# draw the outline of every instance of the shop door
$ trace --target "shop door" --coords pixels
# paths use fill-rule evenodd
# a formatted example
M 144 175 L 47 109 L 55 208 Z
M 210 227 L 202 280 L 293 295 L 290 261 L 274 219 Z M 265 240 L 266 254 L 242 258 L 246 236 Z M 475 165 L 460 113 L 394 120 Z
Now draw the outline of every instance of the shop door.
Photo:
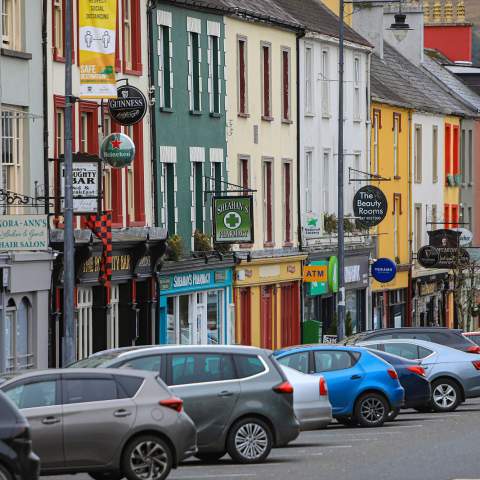
M 298 299 L 298 285 L 295 281 L 294 283 L 285 284 L 281 286 L 281 347 L 296 345 L 299 343 L 299 331 L 300 327 L 299 322 Z
M 77 359 L 87 358 L 92 352 L 93 341 L 92 330 L 92 318 L 93 296 L 92 288 L 88 287 L 79 287 L 77 291 L 77 327 L 76 331 L 77 337 Z
M 207 320 L 206 322 L 207 314 L 207 292 L 201 292 L 191 296 L 191 300 L 195 303 L 196 298 L 196 304 L 194 303 L 193 308 L 194 315 L 193 330 L 193 344 L 207 344 Z
M 272 313 L 273 305 L 273 287 L 270 285 L 266 286 L 262 286 L 261 289 L 260 315 L 261 327 L 261 347 L 271 349 L 273 348 L 272 341 L 272 331 L 273 317 Z
M 251 293 L 250 288 L 243 288 L 239 290 L 240 306 L 240 343 L 243 345 L 251 345 Z
M 110 309 L 109 314 L 107 318 L 107 348 L 117 348 L 119 345 L 119 300 L 120 296 L 119 291 L 119 285 L 111 285 L 110 302 Z

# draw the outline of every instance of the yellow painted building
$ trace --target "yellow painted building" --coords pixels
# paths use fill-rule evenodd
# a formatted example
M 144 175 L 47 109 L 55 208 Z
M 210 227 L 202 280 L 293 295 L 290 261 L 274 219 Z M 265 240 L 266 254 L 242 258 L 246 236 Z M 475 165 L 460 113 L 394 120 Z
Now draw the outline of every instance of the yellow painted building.
M 338 16 L 339 12 L 339 0 L 321 0 L 324 4 Z M 345 23 L 346 23 L 351 26 L 351 13 L 353 9 L 353 5 L 349 3 L 348 3 L 346 4 L 345 5 Z
M 371 114 L 372 127 L 371 134 L 371 173 L 390 181 L 372 181 L 371 184 L 381 189 L 385 195 L 388 203 L 387 215 L 383 221 L 371 231 L 376 236 L 377 258 L 388 258 L 394 260 L 397 265 L 397 275 L 390 283 L 380 283 L 375 280 L 372 281 L 374 324 L 375 328 L 399 325 L 406 320 L 407 314 L 410 254 L 410 182 L 410 159 L 409 148 L 410 124 L 409 120 L 410 114 L 409 109 L 373 102 Z
M 233 17 L 225 17 L 226 42 L 228 175 L 229 182 L 251 191 L 254 199 L 254 243 L 237 248 L 237 265 L 234 282 L 237 342 L 273 348 L 300 342 L 300 286 L 303 256 L 298 252 L 297 191 L 297 166 L 296 31 L 290 27 L 290 17 L 278 18 L 276 25 L 261 21 L 246 21 Z

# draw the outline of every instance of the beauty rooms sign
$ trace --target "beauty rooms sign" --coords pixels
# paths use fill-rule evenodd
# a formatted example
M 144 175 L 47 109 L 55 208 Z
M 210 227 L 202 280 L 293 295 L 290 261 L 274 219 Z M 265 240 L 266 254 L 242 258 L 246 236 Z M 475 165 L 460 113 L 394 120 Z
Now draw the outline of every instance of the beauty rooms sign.
M 384 194 L 378 187 L 367 185 L 358 190 L 354 196 L 353 205 L 354 215 L 358 223 L 367 228 L 376 226 L 383 221 L 387 213 L 388 203 Z

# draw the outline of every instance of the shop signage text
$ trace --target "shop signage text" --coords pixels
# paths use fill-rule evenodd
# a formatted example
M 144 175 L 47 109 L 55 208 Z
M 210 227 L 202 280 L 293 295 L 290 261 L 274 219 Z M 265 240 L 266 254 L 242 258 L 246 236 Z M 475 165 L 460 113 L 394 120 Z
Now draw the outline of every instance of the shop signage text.
M 430 283 L 421 284 L 420 287 L 420 295 L 423 296 L 432 295 L 437 290 L 437 286 L 436 282 L 432 282 Z
M 328 267 L 325 265 L 309 265 L 304 267 L 303 281 L 307 283 L 314 282 L 326 282 L 328 277 Z
M 387 200 L 383 192 L 375 186 L 367 185 L 358 190 L 354 196 L 353 205 L 354 215 L 360 224 L 365 227 L 372 227 L 377 225 L 382 222 L 386 215 L 388 206 Z
M 433 247 L 438 253 L 438 260 L 430 266 L 434 268 L 446 268 L 450 269 L 455 267 L 468 265 L 470 258 L 468 253 L 464 248 L 460 247 L 460 240 L 461 232 L 449 229 L 440 229 L 438 230 L 428 232 L 429 238 L 429 247 Z M 425 266 L 421 259 L 425 256 L 426 247 L 422 247 L 419 251 L 417 255 L 419 258 L 419 263 Z
M 121 133 L 112 133 L 104 138 L 100 150 L 100 157 L 111 166 L 115 168 L 122 168 L 128 166 L 133 162 L 135 155 L 135 146 L 131 138 L 125 134 Z
M 251 243 L 254 241 L 253 215 L 253 196 L 240 196 L 236 197 L 230 196 L 213 196 L 214 240 L 215 243 Z
M 396 263 L 390 259 L 386 258 L 380 258 L 373 263 L 371 268 L 371 272 L 374 279 L 381 283 L 387 283 L 391 281 L 395 278 L 397 270 Z
M 117 93 L 118 98 L 109 100 L 108 104 L 111 117 L 120 124 L 127 126 L 135 124 L 141 121 L 145 115 L 147 110 L 147 100 L 143 93 L 137 88 L 131 85 L 125 85 L 118 88 Z
M 73 203 L 74 213 L 94 213 L 98 211 L 99 179 L 101 177 L 99 165 L 100 159 L 96 162 L 86 162 L 88 161 L 73 162 Z M 64 194 L 65 186 L 64 171 L 65 167 L 63 162 L 62 165 L 61 183 L 62 211 L 64 208 Z
M 173 275 L 173 288 L 179 288 L 197 286 L 203 286 L 211 284 L 211 272 L 202 272 L 200 273 L 192 273 Z
M 117 256 L 112 256 L 112 270 L 115 271 L 129 270 L 131 264 L 129 255 L 121 255 Z M 101 263 L 101 256 L 97 256 L 95 257 L 90 257 L 84 264 L 82 269 L 83 273 L 96 273 L 100 271 Z
M 27 250 L 47 250 L 49 246 L 48 237 L 48 219 L 47 215 L 2 215 L 0 218 L 0 250 L 24 251 Z
M 314 281 L 309 283 L 309 287 L 308 292 L 310 296 L 322 295 L 328 293 L 328 265 L 329 265 L 328 261 L 323 260 L 321 261 L 312 261 L 309 266 L 312 267 L 320 267 L 327 272 L 325 276 L 324 280 L 320 280 Z
M 304 236 L 306 240 L 311 239 L 316 239 L 321 237 L 322 230 L 321 227 L 321 217 L 314 213 L 308 213 L 305 218 L 303 228 Z

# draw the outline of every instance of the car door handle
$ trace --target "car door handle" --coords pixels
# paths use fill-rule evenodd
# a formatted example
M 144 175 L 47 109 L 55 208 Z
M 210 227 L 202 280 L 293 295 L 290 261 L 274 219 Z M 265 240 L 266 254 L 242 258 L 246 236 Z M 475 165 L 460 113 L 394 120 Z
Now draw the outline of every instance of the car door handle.
M 114 414 L 115 417 L 126 417 L 131 415 L 131 412 L 127 410 L 123 409 L 121 409 L 114 412 Z
M 229 397 L 233 396 L 233 392 L 229 391 L 223 391 L 218 394 L 219 397 Z
M 356 375 L 352 375 L 350 378 L 351 380 L 355 380 L 363 378 L 360 376 L 362 375 L 354 374 Z
M 47 425 L 52 425 L 60 422 L 60 420 L 58 417 L 54 417 L 50 416 L 42 419 L 42 424 Z

